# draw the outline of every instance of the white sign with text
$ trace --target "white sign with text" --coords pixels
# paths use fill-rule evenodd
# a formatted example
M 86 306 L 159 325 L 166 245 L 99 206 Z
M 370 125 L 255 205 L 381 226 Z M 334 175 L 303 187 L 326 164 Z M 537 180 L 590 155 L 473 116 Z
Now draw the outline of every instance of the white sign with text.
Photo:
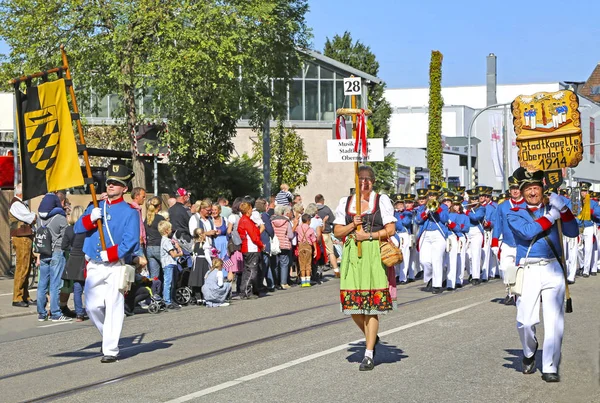
M 360 95 L 362 94 L 361 83 L 361 78 L 359 77 L 353 77 L 349 78 L 344 78 L 343 82 L 344 84 L 344 95 L 347 96 L 356 95 Z
M 347 139 L 345 140 L 328 140 L 327 142 L 328 162 L 355 162 L 359 160 L 358 153 L 354 151 L 355 139 Z M 366 161 L 384 161 L 384 150 L 383 139 L 379 138 L 367 139 L 368 149 L 368 155 Z

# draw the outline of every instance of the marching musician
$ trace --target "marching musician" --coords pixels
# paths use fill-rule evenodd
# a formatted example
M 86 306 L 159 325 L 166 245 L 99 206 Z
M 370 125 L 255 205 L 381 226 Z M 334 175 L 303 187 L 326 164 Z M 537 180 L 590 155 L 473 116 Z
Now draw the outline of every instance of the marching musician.
M 479 197 L 478 187 L 467 191 L 470 201 L 476 201 L 476 202 L 465 205 L 465 213 L 468 217 L 470 221 L 470 227 L 468 235 L 469 248 L 466 250 L 469 256 L 471 281 L 472 285 L 479 285 L 481 282 L 480 278 L 481 272 L 481 264 L 484 230 L 483 222 L 485 217 L 485 208 L 481 206 L 477 200 Z
M 525 200 L 522 196 L 518 181 L 515 177 L 516 172 L 508 178 L 510 197 L 498 206 L 496 216 L 495 225 L 492 232 L 493 236 L 492 241 L 492 253 L 497 256 L 500 262 L 500 272 L 503 279 L 506 268 L 517 264 L 516 257 L 516 241 L 506 219 L 507 211 L 516 211 L 525 208 Z M 510 287 L 507 287 L 507 295 L 504 301 L 506 305 L 514 304 L 515 300 L 510 291 Z M 524 169 L 518 168 L 517 171 Z
M 495 219 L 496 211 L 495 207 L 490 204 L 493 187 L 483 186 L 478 186 L 480 205 L 485 209 L 485 213 L 483 223 L 484 236 L 482 253 L 483 263 L 481 274 L 481 281 L 486 282 L 489 277 L 494 278 L 496 273 L 494 271 L 496 266 L 492 264 L 491 249 L 493 224 Z
M 449 208 L 449 219 L 447 225 L 450 231 L 448 238 L 449 239 L 448 262 L 448 268 L 446 286 L 447 290 L 451 291 L 458 287 L 462 287 L 462 283 L 464 270 L 464 254 L 465 236 L 469 229 L 470 224 L 468 218 L 462 212 L 462 196 L 458 195 L 454 195 L 449 192 L 444 193 L 442 202 Z
M 422 188 L 417 190 L 417 204 L 414 210 L 413 217 L 413 233 L 415 240 L 413 247 L 414 262 L 413 269 L 415 273 L 415 278 L 422 278 L 423 274 L 422 267 L 420 263 L 420 256 L 418 244 L 417 236 L 420 232 L 421 226 L 417 221 L 417 217 L 421 215 L 426 209 L 426 203 L 428 199 L 428 188 Z M 429 287 L 430 290 L 430 284 Z
M 402 253 L 405 258 L 404 275 L 405 273 L 406 282 L 410 283 L 415 281 L 415 276 L 418 271 L 415 266 L 417 258 L 416 248 L 414 246 L 414 235 L 413 231 L 414 223 L 414 216 L 415 194 L 405 194 L 405 210 L 400 215 L 400 220 L 406 229 L 407 242 L 402 243 Z
M 418 239 L 420 262 L 423 272 L 423 279 L 426 284 L 426 291 L 431 291 L 435 294 L 442 293 L 443 271 L 444 256 L 446 248 L 446 239 L 448 235 L 446 224 L 448 220 L 448 208 L 444 205 L 440 206 L 437 200 L 441 187 L 431 183 L 428 187 L 428 200 L 424 210 L 419 214 L 415 218 L 417 224 L 421 225 L 417 239 Z
M 412 277 L 415 277 L 410 266 L 410 261 L 409 259 L 410 253 L 409 249 L 411 240 L 409 230 L 405 224 L 412 228 L 412 221 L 405 219 L 405 199 L 406 195 L 400 194 L 396 196 L 396 200 L 394 206 L 395 210 L 394 215 L 396 219 L 396 235 L 399 241 L 399 247 L 405 259 L 400 263 L 395 266 L 397 281 L 401 284 L 406 284 L 407 282 L 409 270 Z
M 583 277 L 589 277 L 591 272 L 595 274 L 597 271 L 597 262 L 593 260 L 594 255 L 594 251 L 597 246 L 595 241 L 596 225 L 592 219 L 600 219 L 600 207 L 596 201 L 590 199 L 590 219 L 581 219 L 579 224 L 583 226 L 583 236 L 584 252 Z M 589 182 L 580 182 L 579 184 L 582 203 L 585 205 L 584 201 L 586 196 L 591 197 L 589 194 L 592 184 Z M 588 213 L 586 212 L 582 211 L 582 215 Z
M 562 220 L 564 233 L 572 237 L 578 234 L 577 223 L 571 212 L 560 197 L 554 193 L 550 195 L 548 204 L 543 204 L 543 170 L 532 173 L 523 170 L 514 174 L 519 183 L 521 191 L 526 201 L 526 207 L 507 211 L 506 218 L 516 241 L 517 249 L 516 259 L 524 268 L 522 284 L 522 294 L 517 300 L 517 328 L 523 349 L 522 372 L 529 375 L 536 371 L 535 355 L 539 346 L 537 341 L 535 327 L 539 322 L 540 297 L 543 298 L 544 334 L 542 361 L 542 379 L 548 382 L 560 382 L 559 370 L 564 324 L 565 281 L 560 254 L 561 246 L 557 220 Z

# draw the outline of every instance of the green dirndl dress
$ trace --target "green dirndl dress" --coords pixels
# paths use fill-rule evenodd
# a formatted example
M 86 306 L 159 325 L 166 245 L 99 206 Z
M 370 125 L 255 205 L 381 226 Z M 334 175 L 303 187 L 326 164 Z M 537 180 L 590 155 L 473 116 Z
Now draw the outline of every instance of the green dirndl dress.
M 381 261 L 379 240 L 361 241 L 362 257 L 358 258 L 358 247 L 353 238 L 348 237 L 344 245 L 340 270 L 340 299 L 342 312 L 349 315 L 356 314 L 373 315 L 384 314 L 394 308 L 389 289 L 387 269 Z

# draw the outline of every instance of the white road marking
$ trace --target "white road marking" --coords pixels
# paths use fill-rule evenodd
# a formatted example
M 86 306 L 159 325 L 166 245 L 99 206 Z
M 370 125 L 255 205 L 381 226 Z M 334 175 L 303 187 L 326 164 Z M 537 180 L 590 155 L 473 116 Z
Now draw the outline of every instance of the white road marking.
M 340 351 L 348 349 L 353 345 L 364 341 L 364 337 L 349 343 L 340 345 L 323 351 L 293 360 L 283 364 L 260 371 L 198 391 L 166 402 L 167 403 L 181 403 L 235 386 L 291 367 L 309 361 Z M 427 323 L 444 317 L 458 313 L 490 301 L 485 300 L 480 302 L 475 303 L 424 319 L 417 321 L 398 327 L 379 333 L 380 336 L 385 336 Z
M 73 323 L 75 321 L 70 321 L 66 322 L 60 322 L 47 325 L 39 326 L 37 327 L 41 328 L 44 328 L 56 326 L 62 325 L 69 324 Z

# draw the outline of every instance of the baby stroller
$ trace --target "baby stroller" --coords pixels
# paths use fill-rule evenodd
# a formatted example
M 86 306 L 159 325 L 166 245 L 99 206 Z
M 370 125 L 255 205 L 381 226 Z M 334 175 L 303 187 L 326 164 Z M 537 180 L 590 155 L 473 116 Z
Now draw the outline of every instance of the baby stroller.
M 173 272 L 177 274 L 177 279 L 173 281 L 175 288 L 174 296 L 173 298 L 176 303 L 180 305 L 186 305 L 196 302 L 194 296 L 192 288 L 187 285 L 190 272 L 193 268 L 191 255 L 184 252 L 184 256 L 179 257 L 177 260 L 177 270 Z
M 152 295 L 150 302 L 148 306 L 148 312 L 150 313 L 157 314 L 162 311 L 166 311 L 166 304 L 162 298 L 158 295 Z

